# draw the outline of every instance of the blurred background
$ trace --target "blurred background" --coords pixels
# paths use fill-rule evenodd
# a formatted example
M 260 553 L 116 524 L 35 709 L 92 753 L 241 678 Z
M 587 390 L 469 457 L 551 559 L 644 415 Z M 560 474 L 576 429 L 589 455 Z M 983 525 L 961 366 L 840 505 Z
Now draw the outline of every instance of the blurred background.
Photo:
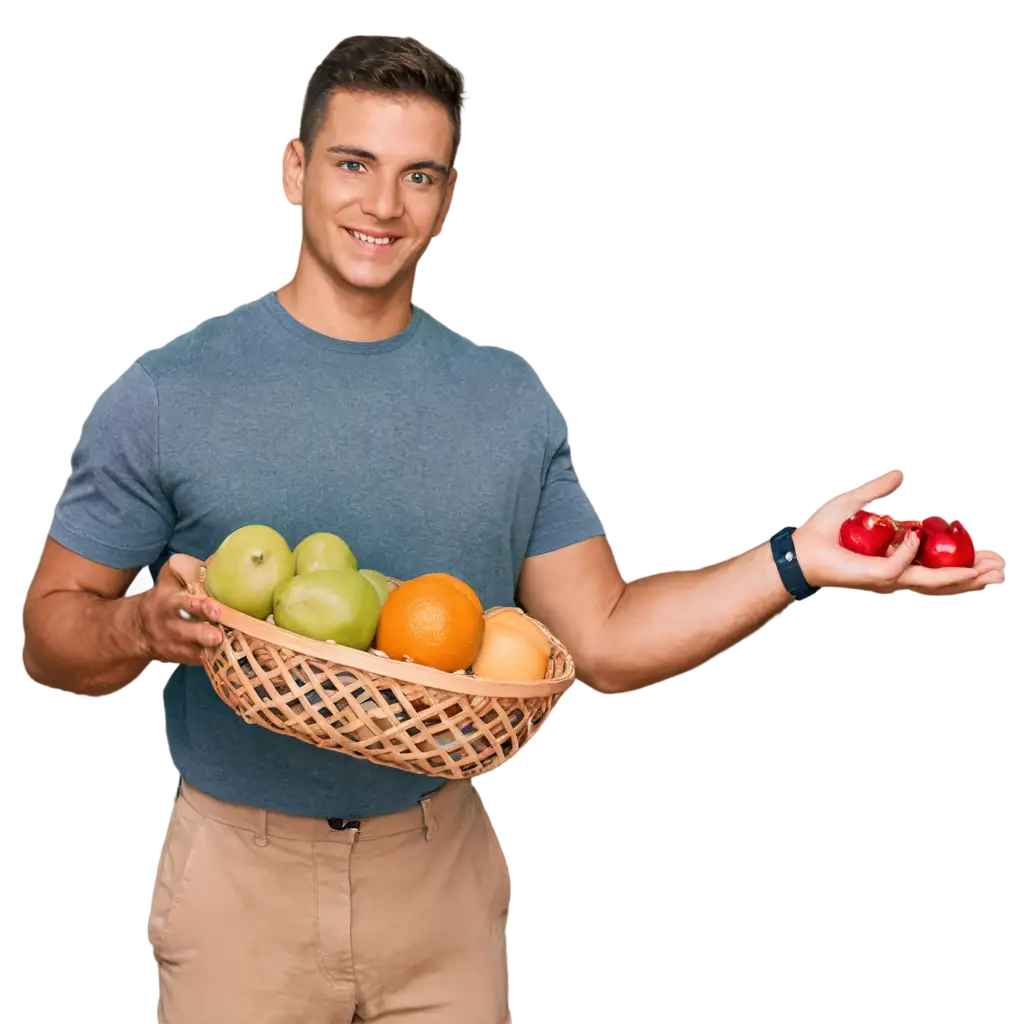
M 4 530 L 12 572 L 4 592 L 7 713 L 3 740 L 6 985 L 0 987 L 0 1016 L 26 1023 L 154 1020 L 158 977 L 145 932 L 152 886 L 177 777 L 165 743 L 161 691 L 172 667 L 156 664 L 120 693 L 93 700 L 33 684 L 21 665 L 21 608 L 84 420 L 99 394 L 141 354 L 288 282 L 297 264 L 301 212 L 283 197 L 280 164 L 313 69 L 339 40 L 354 33 L 412 35 L 461 69 L 467 88 L 457 190 L 449 219 L 419 267 L 414 302 L 475 343 L 513 349 L 531 362 L 566 416 L 575 464 L 627 579 L 721 562 L 805 521 L 826 500 L 896 467 L 906 482 L 874 509 L 901 518 L 960 518 L 978 546 L 1007 558 L 1007 584 L 955 599 L 824 590 L 695 671 L 625 695 L 604 696 L 577 682 L 525 751 L 477 781 L 513 876 L 508 928 L 511 1012 L 523 1024 L 685 1021 L 696 1024 L 1022 1021 L 1024 777 L 1019 533 L 1024 182 L 1024 17 L 1015 3 L 720 3 L 419 5 L 50 4 L 9 11 L 1 72 L 5 281 Z

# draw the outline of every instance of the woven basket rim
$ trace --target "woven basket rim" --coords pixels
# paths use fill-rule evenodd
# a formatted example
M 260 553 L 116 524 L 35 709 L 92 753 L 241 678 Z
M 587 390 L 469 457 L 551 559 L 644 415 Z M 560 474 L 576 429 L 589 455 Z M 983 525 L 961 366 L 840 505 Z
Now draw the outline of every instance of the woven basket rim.
M 565 655 L 565 668 L 561 675 L 533 682 L 508 682 L 450 672 L 349 647 L 306 637 L 231 608 L 221 602 L 220 624 L 244 633 L 248 636 L 336 665 L 351 667 L 404 682 L 458 694 L 489 697 L 538 697 L 565 692 L 575 679 L 575 667 L 571 655 L 562 643 L 541 623 L 518 608 L 513 609 L 535 623 Z M 185 553 L 173 553 L 169 560 L 171 571 L 190 592 L 207 596 L 201 572 L 206 562 Z M 485 611 L 485 617 L 507 608 L 500 606 Z M 387 577 L 397 583 L 402 581 Z

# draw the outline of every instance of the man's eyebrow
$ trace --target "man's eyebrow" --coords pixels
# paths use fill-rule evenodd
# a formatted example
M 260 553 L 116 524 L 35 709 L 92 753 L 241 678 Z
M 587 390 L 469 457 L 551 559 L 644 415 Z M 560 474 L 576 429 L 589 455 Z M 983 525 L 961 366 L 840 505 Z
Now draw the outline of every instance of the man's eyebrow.
M 349 157 L 357 157 L 361 160 L 376 160 L 377 158 L 368 150 L 359 150 L 353 145 L 329 145 L 327 153 L 342 153 Z
M 446 177 L 450 175 L 450 168 L 446 165 L 435 161 L 427 160 L 423 160 L 409 164 L 406 169 L 411 171 L 416 170 L 432 170 Z
M 377 157 L 368 151 L 355 147 L 340 145 L 328 147 L 327 153 L 343 154 L 369 161 L 376 161 Z M 420 160 L 409 164 L 404 169 L 408 171 L 417 170 L 432 170 L 447 177 L 451 170 L 447 165 L 431 160 Z

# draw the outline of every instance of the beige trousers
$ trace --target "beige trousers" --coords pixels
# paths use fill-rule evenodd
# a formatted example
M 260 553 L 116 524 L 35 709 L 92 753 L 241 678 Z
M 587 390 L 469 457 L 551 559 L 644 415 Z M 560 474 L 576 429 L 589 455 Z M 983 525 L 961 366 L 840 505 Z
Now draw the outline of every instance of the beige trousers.
M 505 933 L 510 893 L 508 868 L 494 829 L 471 780 L 450 781 L 410 810 L 362 819 L 358 829 L 339 821 L 295 816 L 224 802 L 183 783 L 174 805 L 158 867 L 149 922 L 149 936 L 159 968 L 160 995 L 157 1016 L 161 1024 L 471 1024 L 510 1024 Z

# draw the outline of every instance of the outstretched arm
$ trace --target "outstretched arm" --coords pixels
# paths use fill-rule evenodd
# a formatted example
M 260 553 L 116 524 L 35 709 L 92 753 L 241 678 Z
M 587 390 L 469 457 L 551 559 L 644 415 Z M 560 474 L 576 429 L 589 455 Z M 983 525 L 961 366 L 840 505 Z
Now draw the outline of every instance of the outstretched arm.
M 527 612 L 544 623 L 572 652 L 580 679 L 602 692 L 625 692 L 672 677 L 697 666 L 754 632 L 793 602 L 778 574 L 768 542 L 726 561 L 700 569 L 661 573 L 626 583 L 619 572 L 606 537 L 601 536 L 525 560 L 518 583 L 517 598 Z M 900 547 L 884 558 L 856 555 L 837 544 L 841 522 L 870 502 L 893 492 L 903 480 L 896 470 L 826 503 L 792 535 L 797 557 L 807 582 L 812 586 L 853 588 L 889 593 L 902 588 L 930 594 L 961 594 L 1003 581 L 1004 560 L 994 552 L 978 551 L 974 568 L 929 569 L 911 564 L 917 550 L 917 537 L 909 530 Z

